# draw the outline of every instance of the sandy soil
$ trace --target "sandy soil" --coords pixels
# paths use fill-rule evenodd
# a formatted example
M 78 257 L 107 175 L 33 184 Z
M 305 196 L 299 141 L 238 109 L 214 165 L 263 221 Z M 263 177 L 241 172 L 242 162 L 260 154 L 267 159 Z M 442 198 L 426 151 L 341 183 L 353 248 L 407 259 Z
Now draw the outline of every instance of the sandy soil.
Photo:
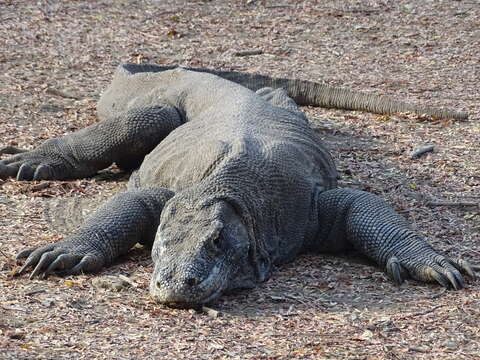
M 343 178 L 342 185 L 371 191 L 389 200 L 436 247 L 452 257 L 462 257 L 473 262 L 480 262 L 480 146 L 480 93 L 479 89 L 480 9 L 477 1 L 270 1 L 52 1 L 0 1 L 0 144 L 31 148 L 51 137 L 65 134 L 95 122 L 95 101 L 108 83 L 116 65 L 122 62 L 147 62 L 223 68 L 316 80 L 351 88 L 469 112 L 468 122 L 436 121 L 313 108 L 304 109 L 316 128 L 331 148 Z M 253 290 L 228 295 L 209 306 L 218 312 L 170 309 L 151 302 L 147 289 L 152 268 L 148 253 L 136 248 L 129 255 L 99 275 L 39 280 L 11 276 L 18 268 L 13 256 L 20 250 L 62 238 L 45 220 L 42 209 L 55 198 L 103 198 L 124 187 L 124 177 L 106 176 L 72 182 L 49 182 L 43 185 L 0 179 L 0 358 L 11 359 L 107 358 L 140 359 L 480 359 L 480 282 L 469 279 L 464 290 L 456 292 L 410 281 L 398 288 L 379 269 L 356 257 L 306 256 L 278 270 L 270 280 Z M 130 284 L 117 291 L 100 288 L 94 280 L 109 275 L 128 277 Z M 418 159 L 410 159 L 411 151 L 432 143 L 436 150 Z M 237 57 L 235 51 L 262 49 L 261 55 Z M 431 206 L 438 200 L 454 202 L 449 206 Z M 478 205 L 458 206 L 459 201 Z

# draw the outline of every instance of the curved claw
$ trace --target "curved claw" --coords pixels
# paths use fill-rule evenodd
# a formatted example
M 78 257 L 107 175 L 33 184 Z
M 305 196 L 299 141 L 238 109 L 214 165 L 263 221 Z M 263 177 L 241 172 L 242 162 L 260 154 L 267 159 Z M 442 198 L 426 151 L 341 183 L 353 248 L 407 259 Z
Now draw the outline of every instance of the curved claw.
M 451 285 L 448 279 L 446 276 L 436 271 L 432 268 L 428 268 L 426 271 L 426 272 L 430 278 L 435 280 L 436 281 L 441 285 L 447 289 L 451 287 Z
M 480 265 L 478 268 L 476 265 L 471 265 L 468 261 L 461 259 L 449 259 L 450 264 L 454 266 L 458 271 L 465 273 L 473 279 L 476 279 L 475 269 L 476 270 L 480 269 Z
M 464 286 L 464 282 L 463 278 L 461 274 L 456 267 L 452 265 L 448 258 L 441 255 L 434 266 L 433 266 L 436 271 L 443 274 L 449 281 L 450 285 L 456 290 L 461 290 Z
M 28 267 L 32 265 L 32 263 L 26 262 L 21 268 L 18 272 L 17 274 L 20 275 L 24 273 Z
M 52 178 L 52 170 L 51 166 L 45 164 L 41 164 L 41 165 L 37 167 L 33 175 L 33 180 L 37 181 L 40 180 L 47 180 Z
M 22 259 L 20 258 L 28 257 L 27 258 L 24 264 L 18 273 L 19 275 L 25 272 L 26 269 L 31 266 L 35 266 L 38 262 L 43 254 L 44 253 L 50 251 L 54 248 L 54 244 L 51 244 L 44 247 L 36 249 L 28 249 L 21 252 L 17 255 L 17 259 Z
M 66 270 L 64 269 L 70 269 L 77 265 L 81 261 L 83 257 L 82 255 L 73 255 L 64 253 L 57 257 L 49 266 L 44 273 L 44 279 L 49 275 L 54 272 L 61 272 Z
M 32 252 L 36 250 L 35 248 L 29 248 L 31 249 L 27 249 L 23 250 L 16 255 L 16 259 L 19 260 L 25 258 L 27 258 Z
M 52 251 L 43 253 L 39 261 L 30 276 L 29 279 L 33 279 L 35 276 L 40 274 L 45 267 L 46 267 L 54 261 L 60 254 L 60 250 L 54 250 Z
M 392 257 L 387 261 L 386 268 L 388 274 L 392 277 L 394 281 L 397 285 L 401 285 L 404 281 L 406 276 L 405 271 L 405 270 L 401 264 L 397 257 Z
M 447 273 L 447 276 L 452 284 L 455 290 L 459 290 L 464 288 L 464 281 L 462 276 L 458 274 L 452 273 L 448 272 L 450 273 Z
M 25 163 L 20 166 L 20 167 L 17 174 L 17 180 L 25 180 L 27 181 L 32 180 L 34 173 L 34 169 L 30 164 L 26 163 Z
M 433 252 L 407 256 L 400 258 L 393 256 L 387 261 L 386 268 L 387 272 L 397 284 L 401 284 L 405 278 L 409 276 L 419 281 L 432 282 L 436 282 L 448 289 L 452 288 L 458 290 L 464 288 L 464 279 L 461 273 L 465 273 L 470 277 L 475 278 L 475 272 L 476 266 L 471 266 L 467 261 L 459 259 L 453 260 L 440 254 Z
M 64 276 L 81 274 L 89 272 L 90 273 L 96 272 L 101 269 L 102 265 L 98 263 L 93 256 L 88 255 L 83 257 L 79 263 L 75 266 L 73 268 L 58 272 L 57 272 L 60 276 Z
M 17 259 L 27 258 L 24 264 L 18 273 L 23 274 L 28 267 L 35 267 L 29 277 L 31 279 L 37 276 L 41 278 L 45 278 L 54 273 L 60 276 L 70 275 L 91 272 L 98 272 L 104 265 L 104 261 L 101 255 L 95 254 L 83 248 L 77 244 L 73 244 L 68 242 L 62 242 L 54 243 L 41 248 L 23 250 L 17 255 Z

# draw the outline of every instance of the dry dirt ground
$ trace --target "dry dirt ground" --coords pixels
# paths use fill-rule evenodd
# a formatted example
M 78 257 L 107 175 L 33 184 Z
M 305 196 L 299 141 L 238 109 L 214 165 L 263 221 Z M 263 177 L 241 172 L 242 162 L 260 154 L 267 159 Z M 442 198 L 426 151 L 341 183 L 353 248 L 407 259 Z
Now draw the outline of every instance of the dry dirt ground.
M 465 122 L 433 121 L 409 117 L 385 117 L 364 113 L 312 108 L 304 109 L 332 150 L 343 178 L 343 185 L 368 190 L 387 198 L 432 244 L 449 255 L 479 262 L 480 256 L 480 148 L 478 144 L 480 133 L 480 34 L 478 1 L 300 1 L 290 0 L 278 1 L 62 1 L 0 0 L 0 145 L 17 145 L 30 148 L 51 137 L 65 134 L 95 122 L 95 102 L 109 81 L 116 65 L 122 62 L 148 62 L 222 68 L 317 80 L 374 93 L 393 95 L 405 100 L 468 111 L 471 117 Z M 129 255 L 99 275 L 37 280 L 12 276 L 18 268 L 13 256 L 21 249 L 44 244 L 62 238 L 43 218 L 42 209 L 54 198 L 93 198 L 107 195 L 124 187 L 124 177 L 107 172 L 98 178 L 69 182 L 25 183 L 0 179 L 0 358 L 13 359 L 105 358 L 138 359 L 480 359 L 480 282 L 468 279 L 464 291 L 443 291 L 439 286 L 409 282 L 398 288 L 379 269 L 356 257 L 305 256 L 277 271 L 269 281 L 252 290 L 228 295 L 210 306 L 219 313 L 165 308 L 150 301 L 147 288 L 152 267 L 148 253 L 136 248 Z M 94 280 L 109 275 L 122 276 L 130 282 L 118 292 L 98 287 Z M 413 161 L 409 156 L 413 150 L 434 143 L 435 151 Z M 240 58 L 234 52 L 258 49 L 264 53 Z M 451 201 L 450 206 L 432 206 L 439 201 Z

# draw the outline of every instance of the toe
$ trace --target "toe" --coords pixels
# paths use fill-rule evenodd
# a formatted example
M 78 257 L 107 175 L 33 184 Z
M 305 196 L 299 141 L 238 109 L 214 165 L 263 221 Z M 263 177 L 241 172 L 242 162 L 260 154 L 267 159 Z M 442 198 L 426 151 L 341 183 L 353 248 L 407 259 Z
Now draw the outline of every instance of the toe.
M 90 255 L 85 255 L 78 264 L 69 270 L 62 271 L 60 274 L 63 276 L 80 274 L 85 273 L 89 273 L 96 272 L 102 268 L 103 264 L 104 263 L 100 263 L 98 258 L 95 257 Z
M 39 166 L 38 167 L 35 171 L 34 175 L 33 176 L 33 180 L 47 180 L 52 178 L 52 169 L 49 165 L 43 164 Z
M 17 169 L 15 166 L 7 165 L 1 162 L 0 163 L 0 179 L 6 179 L 6 178 L 15 176 L 17 173 Z
M 27 258 L 31 253 L 35 251 L 35 248 L 29 248 L 31 249 L 27 249 L 23 250 L 16 255 L 16 259 L 19 260 L 25 258 Z
M 476 280 L 476 276 L 474 268 L 476 268 L 467 261 L 462 259 L 449 259 L 450 264 L 456 268 L 457 270 L 466 274 L 472 278 Z
M 26 163 L 25 163 L 20 166 L 20 167 L 17 174 L 17 180 L 24 180 L 29 181 L 27 180 L 32 180 L 34 174 L 34 170 L 32 166 L 30 164 Z
M 52 250 L 54 251 L 47 252 L 42 254 L 40 260 L 31 274 L 29 278 L 32 279 L 36 276 L 40 274 L 44 268 L 50 265 L 60 254 L 60 250 Z
M 56 258 L 48 267 L 45 271 L 45 277 L 54 272 L 64 271 L 72 268 L 77 265 L 82 258 L 82 256 L 80 255 L 62 254 Z
M 405 269 L 401 264 L 397 257 L 393 257 L 388 260 L 386 267 L 387 273 L 394 281 L 397 285 L 401 285 L 404 281 L 407 275 Z
M 44 252 L 51 251 L 54 247 L 53 243 L 44 247 L 36 249 L 28 249 L 21 252 L 17 255 L 17 258 L 20 259 L 24 257 L 24 256 L 28 256 L 24 264 L 20 270 L 19 270 L 18 274 L 22 274 L 28 267 L 36 265 Z
M 426 274 L 430 279 L 435 281 L 447 289 L 451 287 L 449 280 L 446 276 L 430 267 L 428 268 L 427 268 L 425 272 Z

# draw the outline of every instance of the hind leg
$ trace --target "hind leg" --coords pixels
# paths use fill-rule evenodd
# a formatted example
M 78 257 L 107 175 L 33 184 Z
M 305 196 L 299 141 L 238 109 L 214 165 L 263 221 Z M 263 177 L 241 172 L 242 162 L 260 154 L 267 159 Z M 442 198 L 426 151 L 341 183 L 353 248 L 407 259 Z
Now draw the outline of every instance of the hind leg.
M 287 91 L 282 88 L 278 89 L 274 89 L 269 87 L 265 87 L 256 91 L 256 93 L 267 101 L 276 106 L 291 111 L 305 119 L 305 121 L 308 121 L 304 113 L 300 109 L 293 99 L 288 96 Z

